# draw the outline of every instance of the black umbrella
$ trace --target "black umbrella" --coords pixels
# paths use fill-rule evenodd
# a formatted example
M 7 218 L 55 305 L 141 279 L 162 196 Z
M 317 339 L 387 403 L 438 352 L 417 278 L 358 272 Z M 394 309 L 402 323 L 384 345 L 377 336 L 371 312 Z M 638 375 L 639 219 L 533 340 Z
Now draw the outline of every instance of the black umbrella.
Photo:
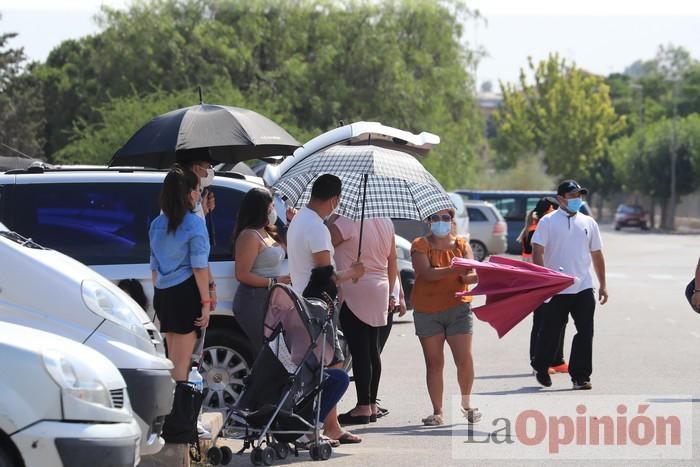
M 172 111 L 155 118 L 140 129 L 115 153 L 110 162 L 109 166 L 138 166 L 160 168 L 170 167 L 174 161 L 205 151 L 213 161 L 237 163 L 244 160 L 277 155 L 289 155 L 301 145 L 282 128 L 267 118 L 251 110 L 220 105 L 200 104 Z

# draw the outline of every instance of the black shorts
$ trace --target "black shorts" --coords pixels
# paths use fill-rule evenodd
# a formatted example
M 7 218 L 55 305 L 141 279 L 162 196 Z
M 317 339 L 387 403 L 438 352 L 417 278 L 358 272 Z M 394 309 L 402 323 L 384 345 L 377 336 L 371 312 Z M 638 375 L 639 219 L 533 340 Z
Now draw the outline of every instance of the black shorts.
M 154 288 L 154 294 L 153 305 L 157 316 L 160 322 L 160 332 L 163 333 L 171 332 L 179 334 L 187 334 L 196 330 L 199 337 L 201 330 L 194 323 L 196 319 L 200 317 L 202 305 L 199 291 L 193 274 L 192 276 L 183 282 L 170 288 L 162 289 Z

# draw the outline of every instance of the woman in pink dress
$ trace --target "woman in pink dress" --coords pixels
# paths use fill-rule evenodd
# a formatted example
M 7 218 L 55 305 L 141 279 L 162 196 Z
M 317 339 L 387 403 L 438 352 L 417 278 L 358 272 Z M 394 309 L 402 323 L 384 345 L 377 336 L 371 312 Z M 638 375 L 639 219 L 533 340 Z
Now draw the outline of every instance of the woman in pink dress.
M 379 331 L 387 322 L 390 293 L 398 276 L 393 223 L 388 219 L 366 219 L 363 226 L 361 259 L 366 273 L 356 282 L 348 281 L 340 285 L 339 298 L 341 303 L 340 316 L 340 323 L 351 353 L 354 379 L 357 395 L 357 406 L 345 414 L 338 415 L 338 419 L 342 425 L 365 424 L 376 421 L 377 415 L 377 394 L 381 373 L 380 344 Z M 329 225 L 332 241 L 335 248 L 335 260 L 338 270 L 348 269 L 357 259 L 360 236 L 360 223 L 338 215 Z

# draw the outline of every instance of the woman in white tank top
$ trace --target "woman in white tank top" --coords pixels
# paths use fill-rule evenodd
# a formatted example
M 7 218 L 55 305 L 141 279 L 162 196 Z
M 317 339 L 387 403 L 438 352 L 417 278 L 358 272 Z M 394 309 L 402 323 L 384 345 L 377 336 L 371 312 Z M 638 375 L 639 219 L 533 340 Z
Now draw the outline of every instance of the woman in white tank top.
M 241 203 L 234 233 L 233 242 L 235 266 L 235 276 L 239 283 L 233 302 L 233 313 L 238 323 L 251 341 L 251 349 L 255 355 L 261 348 L 263 341 L 263 313 L 269 290 L 276 282 L 289 284 L 290 280 L 288 275 L 281 275 L 281 264 L 285 257 L 285 246 L 281 243 L 274 226 L 276 219 L 276 212 L 273 205 L 273 198 L 266 188 L 254 188 L 247 192 Z

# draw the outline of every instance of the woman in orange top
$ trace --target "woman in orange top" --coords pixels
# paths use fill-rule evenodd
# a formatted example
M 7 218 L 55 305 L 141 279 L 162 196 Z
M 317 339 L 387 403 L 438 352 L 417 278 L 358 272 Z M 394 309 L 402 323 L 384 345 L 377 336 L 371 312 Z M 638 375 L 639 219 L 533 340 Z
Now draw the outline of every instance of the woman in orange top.
M 443 424 L 443 387 L 444 343 L 448 342 L 457 370 L 457 375 L 462 397 L 462 410 L 469 423 L 476 423 L 481 417 L 480 411 L 470 406 L 470 396 L 474 379 L 474 370 L 472 352 L 472 313 L 470 307 L 471 297 L 456 298 L 454 293 L 465 291 L 468 285 L 477 282 L 476 272 L 460 273 L 449 268 L 454 257 L 473 258 L 473 254 L 467 242 L 454 234 L 454 209 L 438 211 L 427 218 L 432 232 L 424 237 L 419 237 L 412 243 L 411 252 L 416 278 L 412 294 L 414 309 L 414 325 L 422 347 L 426 365 L 426 378 L 429 395 L 433 406 L 433 414 L 422 420 L 425 425 L 435 426 Z

